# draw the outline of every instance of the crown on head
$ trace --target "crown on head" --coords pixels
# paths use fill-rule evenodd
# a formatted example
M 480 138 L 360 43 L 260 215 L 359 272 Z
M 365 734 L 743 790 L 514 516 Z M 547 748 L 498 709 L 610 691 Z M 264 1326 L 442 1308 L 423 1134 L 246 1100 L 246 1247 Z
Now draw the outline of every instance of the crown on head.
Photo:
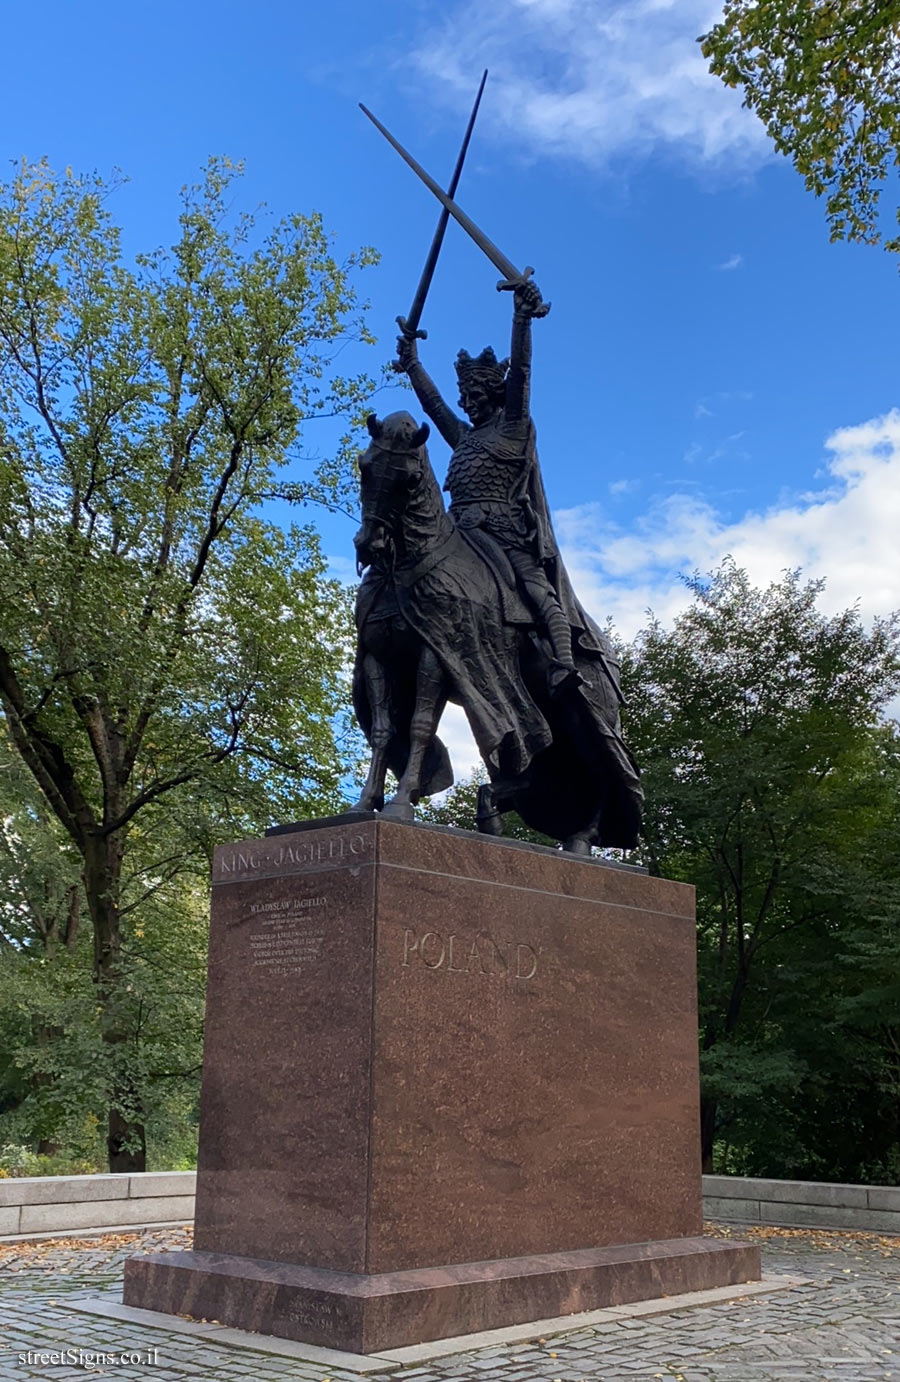
M 487 347 L 477 356 L 473 357 L 464 349 L 459 351 L 455 364 L 458 380 L 461 388 L 472 382 L 479 382 L 492 391 L 501 391 L 504 385 L 509 364 L 508 358 L 499 362 L 492 347 Z

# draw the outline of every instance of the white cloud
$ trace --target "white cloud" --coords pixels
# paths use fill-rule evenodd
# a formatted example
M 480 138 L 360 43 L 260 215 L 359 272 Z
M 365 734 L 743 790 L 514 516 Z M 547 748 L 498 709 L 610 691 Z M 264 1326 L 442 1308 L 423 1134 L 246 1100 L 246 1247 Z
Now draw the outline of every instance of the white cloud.
M 439 735 L 448 750 L 456 781 L 470 777 L 481 762 L 478 750 L 464 713 L 460 707 L 451 704 L 446 707 L 440 723 Z
M 538 152 L 561 155 L 596 165 L 620 154 L 645 154 L 662 146 L 701 164 L 715 163 L 727 156 L 730 167 L 755 167 L 771 155 L 760 120 L 742 107 L 740 95 L 709 73 L 695 38 L 720 18 L 720 5 L 708 0 L 518 0 L 460 0 L 448 6 L 443 26 L 420 42 L 411 59 L 434 91 L 444 91 L 462 106 L 470 101 L 476 74 L 486 65 L 490 71 L 490 91 L 482 119 L 494 119 L 506 133 Z
M 821 606 L 831 612 L 858 602 L 866 617 L 900 608 L 900 563 L 897 559 L 897 534 L 900 530 L 900 412 L 894 410 L 884 416 L 839 430 L 827 439 L 826 487 L 781 501 L 761 512 L 749 512 L 736 522 L 726 522 L 709 502 L 695 494 L 677 493 L 657 499 L 628 529 L 612 519 L 602 504 L 589 504 L 555 514 L 558 537 L 573 582 L 587 608 L 601 620 L 610 615 L 621 634 L 632 637 L 644 624 L 650 608 L 667 624 L 689 599 L 679 577 L 695 570 L 710 571 L 729 553 L 757 584 L 767 584 L 787 568 L 802 567 L 806 576 L 827 578 Z
M 327 559 L 328 567 L 326 575 L 331 579 L 335 579 L 346 585 L 355 585 L 359 579 L 355 559 L 342 554 L 338 555 L 331 554 Z
M 743 262 L 743 257 L 740 253 L 736 253 L 726 260 L 717 266 L 718 270 L 725 272 L 735 270 L 741 266 Z

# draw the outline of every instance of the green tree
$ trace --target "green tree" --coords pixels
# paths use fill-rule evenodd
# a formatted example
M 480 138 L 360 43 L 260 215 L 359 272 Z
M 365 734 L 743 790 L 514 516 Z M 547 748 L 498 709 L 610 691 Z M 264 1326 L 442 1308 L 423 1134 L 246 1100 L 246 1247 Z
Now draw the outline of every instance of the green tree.
M 4 724 L 0 720 L 0 996 L 0 1112 L 7 1135 L 0 1133 L 0 1143 L 18 1139 L 35 1143 L 39 1153 L 54 1154 L 65 1118 L 55 1098 L 54 1079 L 47 1066 L 54 1061 L 56 1045 L 63 1040 L 71 1010 L 72 989 L 83 989 L 76 1000 L 82 1022 L 93 1026 L 92 995 L 77 980 L 90 971 L 83 933 L 84 895 L 80 882 L 77 855 L 52 816 L 18 755 L 10 750 Z M 28 1128 L 24 1138 L 16 1137 L 16 1129 Z M 12 1132 L 8 1126 L 9 1114 L 14 1114 Z
M 208 903 L 208 856 L 196 830 L 197 812 L 193 811 L 193 832 L 174 815 L 145 832 L 149 811 L 131 832 L 124 852 L 119 913 L 121 929 L 121 1017 L 125 1040 L 112 1046 L 103 1040 L 103 1013 L 91 981 L 92 945 L 77 852 L 50 811 L 18 755 L 9 748 L 4 724 L 0 720 L 0 1144 L 33 1149 L 39 1157 L 57 1158 L 48 1165 L 97 1167 L 105 1155 L 99 1131 L 111 1091 L 128 1081 L 145 1124 L 155 1166 L 166 1167 L 193 1156 L 202 1043 Z M 26 1165 L 39 1172 L 44 1163 L 26 1152 Z M 168 847 L 161 831 L 169 830 Z
M 125 878 L 175 879 L 179 854 L 209 847 L 216 832 L 238 821 L 334 806 L 342 769 L 334 732 L 350 626 L 346 594 L 325 576 L 315 534 L 309 527 L 284 530 L 260 515 L 260 504 L 275 493 L 294 500 L 335 495 L 340 468 L 326 467 L 312 483 L 282 482 L 278 474 L 307 420 L 327 414 L 357 417 L 372 386 L 371 379 L 335 376 L 331 361 L 347 339 L 371 340 L 359 315 L 352 274 L 374 258 L 367 250 L 338 264 L 319 218 L 295 215 L 260 234 L 249 216 L 231 216 L 228 203 L 235 168 L 213 160 L 201 186 L 184 189 L 177 243 L 125 264 L 106 205 L 111 185 L 23 164 L 0 194 L 0 700 L 10 739 L 77 857 L 92 943 L 92 968 L 107 1070 L 114 1069 L 105 1118 L 110 1170 L 140 1169 L 144 1164 L 144 1116 L 129 1047 L 134 1021 L 123 891 Z
M 711 1168 L 714 1145 L 734 1126 L 736 1108 L 771 1107 L 793 1090 L 809 1065 L 795 1040 L 776 1038 L 779 1013 L 797 1029 L 797 993 L 811 989 L 802 949 L 838 964 L 851 918 L 858 943 L 866 936 L 867 909 L 860 900 L 883 887 L 873 864 L 872 834 L 882 829 L 896 778 L 879 770 L 876 751 L 881 715 L 900 685 L 898 619 L 877 620 L 868 631 L 854 608 L 827 619 L 816 606 L 822 582 L 803 583 L 795 571 L 763 591 L 753 588 L 745 573 L 728 562 L 708 581 L 692 580 L 692 604 L 667 632 L 654 620 L 627 651 L 625 666 L 629 705 L 627 735 L 642 766 L 647 802 L 644 851 L 652 871 L 693 883 L 697 887 L 700 1019 L 703 1081 L 702 1124 L 704 1164 Z M 818 1019 L 814 1010 L 801 1019 L 814 1031 Z
M 718 1167 L 735 1173 L 822 1180 L 900 1182 L 900 1082 L 898 1078 L 898 1040 L 900 1036 L 900 895 L 898 872 L 900 777 L 897 770 L 898 733 L 895 725 L 874 733 L 869 748 L 850 769 L 858 781 L 859 807 L 840 838 L 827 842 L 835 881 L 828 895 L 820 895 L 818 913 L 787 927 L 759 954 L 734 1040 L 721 1044 L 706 1062 L 705 1090 L 719 1097 L 720 1139 L 715 1151 Z
M 811 192 L 824 197 L 832 238 L 877 243 L 881 237 L 881 192 L 900 166 L 900 2 L 877 0 L 725 0 L 722 19 L 699 40 L 713 72 L 731 87 L 744 89 L 744 104 L 760 116 L 777 149 L 791 159 Z M 900 236 L 894 235 L 885 241 L 887 249 L 900 251 Z

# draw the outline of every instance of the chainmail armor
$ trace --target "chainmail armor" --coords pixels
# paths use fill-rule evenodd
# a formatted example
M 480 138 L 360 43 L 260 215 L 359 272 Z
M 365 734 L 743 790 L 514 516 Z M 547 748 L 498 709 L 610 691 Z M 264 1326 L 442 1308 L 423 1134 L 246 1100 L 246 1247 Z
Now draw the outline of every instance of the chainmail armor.
M 527 519 L 521 496 L 527 441 L 527 435 L 504 435 L 504 430 L 519 432 L 520 428 L 502 430 L 495 425 L 465 432 L 452 455 L 444 488 L 451 494 L 451 513 L 460 528 L 481 527 L 494 534 L 503 545 L 529 549 L 533 546 L 533 525 Z
M 496 426 L 465 431 L 452 455 L 444 487 L 450 494 L 453 505 L 483 501 L 506 502 L 516 506 L 522 483 L 522 468 L 526 458 L 524 439 L 503 436 Z

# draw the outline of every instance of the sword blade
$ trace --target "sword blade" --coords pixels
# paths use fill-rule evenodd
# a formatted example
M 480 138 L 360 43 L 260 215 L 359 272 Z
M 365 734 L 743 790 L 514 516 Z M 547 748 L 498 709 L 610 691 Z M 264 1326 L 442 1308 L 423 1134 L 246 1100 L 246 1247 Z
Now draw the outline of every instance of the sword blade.
M 406 334 L 416 334 L 450 217 L 449 209 L 443 207 L 435 233 L 409 313 L 403 325 Z M 483 74 L 447 193 L 451 199 L 455 196 L 483 93 L 488 73 L 486 68 Z
M 388 131 L 366 106 L 360 103 L 360 107 L 363 112 L 438 199 L 449 214 L 455 219 L 506 279 L 512 283 L 523 281 L 524 276 L 502 252 L 440 187 L 437 183 Z

